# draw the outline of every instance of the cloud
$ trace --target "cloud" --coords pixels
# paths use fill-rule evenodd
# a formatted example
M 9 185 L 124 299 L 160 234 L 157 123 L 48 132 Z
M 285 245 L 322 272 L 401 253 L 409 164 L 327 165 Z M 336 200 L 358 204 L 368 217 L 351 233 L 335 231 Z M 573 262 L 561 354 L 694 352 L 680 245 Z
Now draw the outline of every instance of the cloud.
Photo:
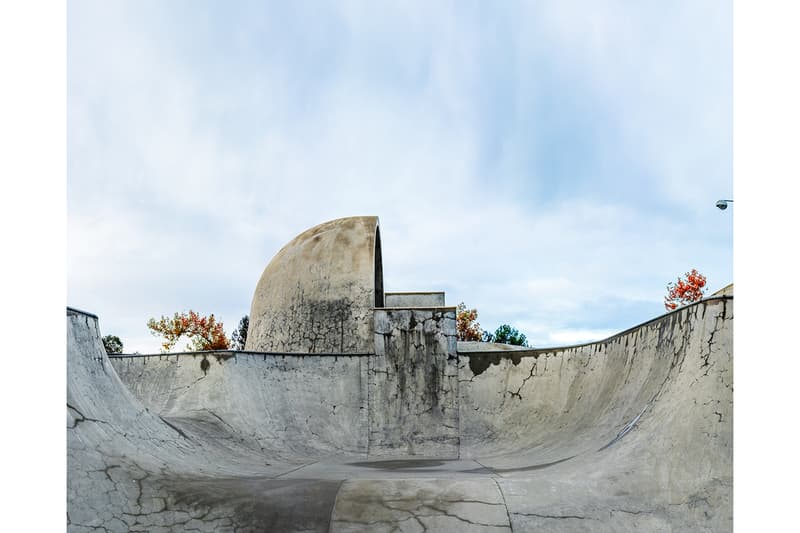
M 603 340 L 613 335 L 617 331 L 611 330 L 590 330 L 581 329 L 577 330 L 568 330 L 554 331 L 549 334 L 549 345 L 554 346 L 564 346 Z
M 222 317 L 229 331 L 248 310 L 252 291 L 266 263 L 281 246 L 306 228 L 339 216 L 374 214 L 381 216 L 386 286 L 390 290 L 445 289 L 452 305 L 462 301 L 478 308 L 485 328 L 511 322 L 539 344 L 588 332 L 620 330 L 660 313 L 665 282 L 695 266 L 721 286 L 731 279 L 730 221 L 712 208 L 718 191 L 730 184 L 730 111 L 727 107 L 729 10 L 718 13 L 696 9 L 621 8 L 615 4 L 524 4 L 505 10 L 442 3 L 425 10 L 399 5 L 387 11 L 359 3 L 326 3 L 309 19 L 305 4 L 266 7 L 252 3 L 222 10 L 211 4 L 111 4 L 71 3 L 69 7 L 68 89 L 68 292 L 70 304 L 98 313 L 105 332 L 131 339 L 130 349 L 157 351 L 157 340 L 147 345 L 146 318 L 190 308 Z

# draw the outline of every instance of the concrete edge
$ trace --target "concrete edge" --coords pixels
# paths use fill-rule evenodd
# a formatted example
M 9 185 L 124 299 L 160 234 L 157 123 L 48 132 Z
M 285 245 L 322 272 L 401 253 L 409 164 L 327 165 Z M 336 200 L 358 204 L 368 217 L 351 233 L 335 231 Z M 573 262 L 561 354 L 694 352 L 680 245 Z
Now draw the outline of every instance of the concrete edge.
M 66 306 L 66 311 L 68 316 L 71 315 L 82 315 L 91 317 L 99 320 L 98 316 L 92 313 L 68 306 Z
M 378 307 L 372 308 L 376 311 L 380 311 L 407 310 L 414 310 L 437 311 L 456 311 L 458 306 L 402 306 L 400 307 Z
M 226 359 L 240 355 L 251 356 L 283 356 L 306 357 L 310 356 L 333 357 L 362 357 L 376 355 L 373 353 L 318 353 L 296 352 L 267 352 L 239 350 L 210 350 L 206 351 L 190 351 L 159 353 L 137 354 L 108 354 L 109 358 L 127 358 L 150 357 L 191 356 L 213 356 Z
M 602 344 L 607 343 L 617 338 L 630 333 L 636 330 L 661 320 L 669 316 L 699 305 L 716 301 L 733 300 L 733 296 L 723 296 L 712 296 L 706 297 L 696 302 L 678 308 L 628 328 L 603 339 L 589 342 L 570 345 L 549 347 L 533 348 L 523 350 L 470 351 L 463 352 L 459 351 L 459 355 L 473 356 L 490 355 L 507 355 L 511 354 L 522 357 L 537 357 L 542 354 L 558 352 L 570 349 Z
M 616 338 L 663 319 L 668 316 L 708 302 L 734 300 L 733 296 L 723 295 L 719 296 L 710 296 L 693 303 L 668 312 L 626 329 L 604 339 L 571 345 L 525 349 L 504 350 L 468 351 L 458 351 L 458 355 L 475 356 L 503 354 L 524 357 L 537 357 L 542 354 L 562 351 L 575 348 L 608 343 Z M 227 350 L 220 351 L 191 351 L 148 354 L 109 354 L 108 358 L 125 358 L 148 357 L 213 355 L 228 358 L 240 355 L 253 356 L 288 356 L 355 357 L 363 357 L 376 355 L 372 353 L 316 353 L 294 352 L 270 352 Z M 415 309 L 428 310 L 455 310 L 456 307 L 443 307 L 408 307 L 374 308 L 378 310 L 411 310 Z M 84 315 L 99 320 L 98 315 L 67 306 L 67 314 Z
M 445 291 L 392 291 L 390 292 L 385 292 L 384 295 L 422 295 L 441 294 L 445 294 Z

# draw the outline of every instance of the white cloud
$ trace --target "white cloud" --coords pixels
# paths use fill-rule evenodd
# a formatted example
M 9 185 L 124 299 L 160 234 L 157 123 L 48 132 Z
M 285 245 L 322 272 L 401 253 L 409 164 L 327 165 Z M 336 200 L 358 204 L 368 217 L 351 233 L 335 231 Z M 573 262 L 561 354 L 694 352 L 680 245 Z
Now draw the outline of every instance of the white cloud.
M 659 311 L 664 284 L 695 265 L 708 275 L 730 276 L 730 249 L 717 237 L 728 233 L 723 219 L 704 218 L 701 233 L 696 219 L 682 219 L 673 212 L 651 209 L 651 198 L 629 199 L 610 190 L 601 201 L 586 192 L 545 202 L 539 193 L 551 177 L 527 151 L 528 136 L 547 137 L 547 124 L 526 124 L 537 73 L 533 66 L 543 50 L 556 50 L 563 69 L 581 74 L 599 104 L 618 114 L 625 144 L 618 147 L 653 173 L 647 178 L 678 202 L 690 184 L 703 192 L 686 200 L 692 206 L 702 205 L 720 179 L 695 184 L 697 171 L 709 167 L 704 150 L 718 153 L 724 137 L 680 139 L 693 145 L 676 145 L 681 118 L 651 129 L 642 121 L 663 119 L 663 112 L 648 109 L 640 91 L 694 91 L 682 85 L 681 55 L 669 52 L 681 39 L 648 41 L 642 13 L 556 4 L 530 15 L 492 13 L 490 21 L 510 30 L 502 39 L 488 36 L 481 13 L 438 3 L 431 13 L 400 6 L 388 13 L 360 4 L 339 4 L 312 22 L 320 31 L 302 37 L 309 50 L 297 51 L 298 63 L 256 23 L 241 25 L 234 44 L 218 42 L 241 53 L 243 43 L 263 38 L 266 53 L 231 57 L 230 78 L 220 79 L 194 38 L 191 21 L 172 33 L 158 3 L 144 17 L 135 5 L 70 6 L 68 302 L 100 314 L 104 332 L 121 335 L 129 350 L 157 350 L 157 340 L 147 343 L 146 318 L 191 307 L 221 317 L 230 331 L 249 308 L 251 292 L 271 255 L 303 229 L 340 216 L 375 214 L 381 217 L 387 290 L 447 289 L 449 304 L 463 301 L 478 308 L 485 328 L 509 322 L 540 343 L 602 332 L 600 318 L 621 329 L 630 325 L 620 308 Z M 503 82 L 518 115 L 501 130 L 489 130 L 484 118 L 496 103 L 484 76 L 490 71 L 484 47 L 487 43 L 508 55 L 519 68 Z M 481 151 L 493 131 L 502 150 L 496 162 L 482 167 Z M 713 106 L 696 120 L 711 132 L 729 119 Z M 334 67 L 300 64 L 299 59 L 322 50 Z M 673 25 L 693 18 L 684 13 L 664 22 Z M 198 47 L 197 56 L 185 53 L 189 43 Z M 709 23 L 706 13 L 692 27 Z M 646 58 L 651 68 L 636 72 Z
M 562 330 L 554 331 L 549 334 L 549 340 L 548 345 L 553 346 L 561 346 L 579 344 L 603 340 L 618 332 L 613 330 L 602 329 L 596 330 L 579 329 L 575 330 Z

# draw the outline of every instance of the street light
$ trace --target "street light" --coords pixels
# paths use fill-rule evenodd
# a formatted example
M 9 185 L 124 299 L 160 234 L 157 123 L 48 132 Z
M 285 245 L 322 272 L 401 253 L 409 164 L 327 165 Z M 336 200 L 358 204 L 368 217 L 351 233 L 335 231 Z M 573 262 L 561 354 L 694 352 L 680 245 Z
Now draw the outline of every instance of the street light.
M 728 208 L 728 203 L 733 203 L 733 200 L 726 200 L 722 199 L 724 200 L 718 200 L 716 203 L 716 207 L 720 209 L 720 210 L 724 210 Z

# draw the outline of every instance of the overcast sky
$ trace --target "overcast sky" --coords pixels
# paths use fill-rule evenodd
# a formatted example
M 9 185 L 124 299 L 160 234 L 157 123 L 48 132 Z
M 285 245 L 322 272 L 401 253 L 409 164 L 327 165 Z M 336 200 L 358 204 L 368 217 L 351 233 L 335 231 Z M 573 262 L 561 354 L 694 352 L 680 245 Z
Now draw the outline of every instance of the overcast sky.
M 732 282 L 732 212 L 715 209 L 715 200 L 732 197 L 732 14 L 729 2 L 379 2 L 184 2 L 101 2 L 74 0 L 68 3 L 68 242 L 68 305 L 99 314 L 102 333 L 119 335 L 127 352 L 159 352 L 159 342 L 146 328 L 147 319 L 190 309 L 222 318 L 229 334 L 249 310 L 254 287 L 271 257 L 299 232 L 330 219 L 358 215 L 380 216 L 386 290 L 445 290 L 448 304 L 476 307 L 484 330 L 508 323 L 520 329 L 536 347 L 597 340 L 662 314 L 666 284 L 694 267 L 707 276 L 710 292 Z

